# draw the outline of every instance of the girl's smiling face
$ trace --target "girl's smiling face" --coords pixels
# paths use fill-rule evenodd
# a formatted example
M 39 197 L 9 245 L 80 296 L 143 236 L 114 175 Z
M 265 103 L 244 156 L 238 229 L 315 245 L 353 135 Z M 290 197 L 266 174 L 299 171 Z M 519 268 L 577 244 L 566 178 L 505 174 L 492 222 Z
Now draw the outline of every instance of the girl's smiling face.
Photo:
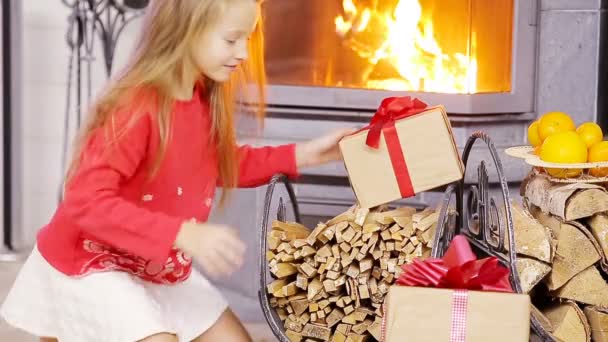
M 222 82 L 229 80 L 231 74 L 239 65 L 243 61 L 248 58 L 248 40 L 256 25 L 259 15 L 259 4 L 253 0 L 237 0 L 229 2 L 221 12 L 219 17 L 214 19 L 195 42 L 192 48 L 192 59 L 194 64 L 200 72 L 213 81 Z

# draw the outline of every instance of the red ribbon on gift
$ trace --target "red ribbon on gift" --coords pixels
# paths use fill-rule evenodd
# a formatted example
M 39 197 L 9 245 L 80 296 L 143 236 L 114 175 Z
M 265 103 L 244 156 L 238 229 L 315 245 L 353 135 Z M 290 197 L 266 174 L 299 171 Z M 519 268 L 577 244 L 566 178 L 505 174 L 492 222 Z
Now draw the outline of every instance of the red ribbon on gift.
M 466 334 L 467 307 L 468 299 L 468 290 L 492 291 L 497 292 L 513 292 L 509 279 L 510 270 L 501 265 L 496 257 L 489 257 L 477 260 L 465 236 L 459 235 L 454 238 L 442 259 L 429 258 L 423 261 L 415 258 L 411 264 L 402 266 L 403 272 L 396 282 L 397 285 L 408 286 L 444 288 L 454 289 L 453 295 L 451 337 L 450 342 L 465 342 Z M 383 341 L 385 335 L 383 326 Z
M 390 97 L 383 100 L 379 108 L 372 118 L 369 125 L 361 130 L 369 129 L 366 140 L 366 145 L 376 149 L 379 147 L 381 133 L 384 135 L 391 162 L 397 181 L 401 196 L 404 198 L 410 197 L 415 194 L 403 152 L 395 126 L 396 121 L 422 112 L 427 108 L 427 104 L 417 99 L 413 99 L 408 96 L 403 97 Z
M 415 259 L 412 264 L 402 266 L 403 271 L 396 283 L 400 285 L 411 286 L 489 291 L 502 292 L 513 292 L 509 280 L 509 269 L 501 265 L 496 257 L 489 257 L 477 260 L 465 236 L 459 235 L 453 239 L 443 258 L 435 259 L 430 258 L 423 261 Z

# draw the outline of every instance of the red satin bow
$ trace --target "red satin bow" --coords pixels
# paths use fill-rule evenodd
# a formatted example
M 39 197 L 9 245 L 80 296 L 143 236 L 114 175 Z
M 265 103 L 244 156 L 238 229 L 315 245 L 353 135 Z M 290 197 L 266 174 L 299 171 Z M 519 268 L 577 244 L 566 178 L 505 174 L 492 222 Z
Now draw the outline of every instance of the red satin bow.
M 496 256 L 477 260 L 468 242 L 464 236 L 460 235 L 453 239 L 444 257 L 440 259 L 427 259 L 423 261 L 415 259 L 412 264 L 402 266 L 403 272 L 396 283 L 400 285 L 473 290 L 504 292 L 513 292 L 509 279 L 509 270 L 500 264 Z
M 369 128 L 366 143 L 369 147 L 378 148 L 379 146 L 380 136 L 384 127 L 394 125 L 396 120 L 417 114 L 425 110 L 428 105 L 417 99 L 412 99 L 408 96 L 404 97 L 392 97 L 386 98 L 382 101 L 380 106 L 368 125 L 365 129 Z

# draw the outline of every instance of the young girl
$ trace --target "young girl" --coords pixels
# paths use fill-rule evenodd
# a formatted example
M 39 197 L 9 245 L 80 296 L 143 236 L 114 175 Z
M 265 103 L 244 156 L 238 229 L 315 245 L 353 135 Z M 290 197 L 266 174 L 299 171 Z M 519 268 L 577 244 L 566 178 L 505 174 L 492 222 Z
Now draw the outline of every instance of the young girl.
M 255 101 L 261 102 L 263 74 L 259 4 L 256 0 L 155 0 L 148 8 L 143 33 L 131 62 L 113 81 L 92 108 L 90 120 L 84 128 L 66 182 L 64 199 L 49 224 L 39 232 L 36 246 L 21 271 L 2 308 L 2 315 L 10 324 L 41 337 L 43 341 L 79 342 L 188 341 L 249 341 L 249 337 L 222 297 L 203 275 L 192 268 L 191 256 L 212 276 L 227 275 L 243 263 L 244 245 L 230 228 L 206 223 L 216 186 L 226 188 L 260 186 L 274 174 L 283 173 L 295 178 L 298 169 L 340 159 L 336 142 L 353 130 L 347 129 L 303 144 L 256 148 L 236 146 L 233 122 L 233 92 L 244 94 L 254 79 L 259 85 Z

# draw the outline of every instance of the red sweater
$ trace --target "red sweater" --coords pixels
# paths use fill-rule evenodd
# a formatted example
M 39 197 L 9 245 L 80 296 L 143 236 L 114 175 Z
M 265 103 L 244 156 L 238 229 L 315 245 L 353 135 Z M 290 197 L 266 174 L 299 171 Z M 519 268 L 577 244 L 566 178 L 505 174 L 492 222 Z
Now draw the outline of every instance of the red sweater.
M 64 201 L 60 204 L 50 223 L 40 230 L 37 240 L 38 250 L 52 266 L 67 275 L 80 276 L 93 272 L 113 270 L 126 271 L 146 280 L 161 283 L 172 283 L 184 280 L 190 275 L 191 259 L 172 246 L 182 221 L 194 218 L 204 223 L 208 218 L 218 179 L 218 172 L 215 146 L 210 141 L 211 120 L 207 101 L 201 98 L 198 88 L 192 100 L 176 102 L 173 108 L 171 138 L 159 169 L 154 178 L 150 179 L 149 174 L 160 146 L 160 137 L 155 116 L 146 114 L 136 121 L 117 142 L 108 147 L 105 132 L 101 129 L 88 141 L 78 168 L 65 191 Z M 263 185 L 276 173 L 284 173 L 292 177 L 297 176 L 294 145 L 254 148 L 246 145 L 239 148 L 239 187 L 253 187 Z M 124 112 L 117 114 L 116 122 L 126 122 L 132 113 Z

